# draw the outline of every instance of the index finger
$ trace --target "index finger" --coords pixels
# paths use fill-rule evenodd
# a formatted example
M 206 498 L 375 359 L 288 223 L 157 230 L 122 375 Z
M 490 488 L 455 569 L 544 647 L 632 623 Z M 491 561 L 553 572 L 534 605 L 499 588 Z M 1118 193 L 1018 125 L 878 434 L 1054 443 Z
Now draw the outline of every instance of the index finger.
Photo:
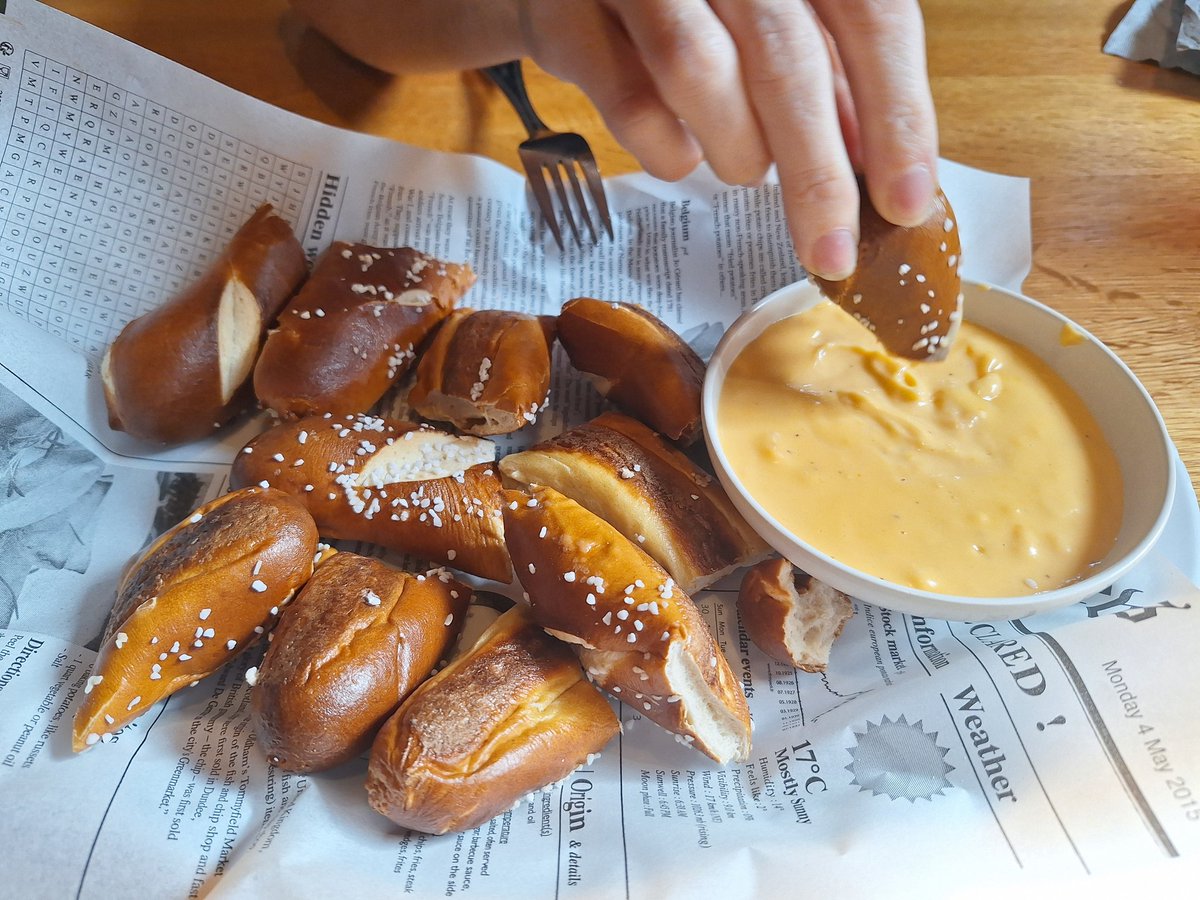
M 830 280 L 841 280 L 853 272 L 857 258 L 859 202 L 857 185 L 839 124 L 832 63 L 821 27 L 808 3 L 770 0 L 710 0 L 736 42 L 746 84 L 779 176 L 790 231 L 799 260 L 811 272 Z
M 616 11 L 663 99 L 696 136 L 716 174 L 728 183 L 747 184 L 760 180 L 770 162 L 750 103 L 744 88 L 737 47 L 732 36 L 707 0 L 605 0 L 606 4 Z
M 930 214 L 936 184 L 937 140 L 936 118 L 926 70 L 923 21 L 916 0 L 810 0 L 835 41 L 850 86 L 861 130 L 864 169 L 871 198 L 882 216 L 897 225 L 916 226 Z

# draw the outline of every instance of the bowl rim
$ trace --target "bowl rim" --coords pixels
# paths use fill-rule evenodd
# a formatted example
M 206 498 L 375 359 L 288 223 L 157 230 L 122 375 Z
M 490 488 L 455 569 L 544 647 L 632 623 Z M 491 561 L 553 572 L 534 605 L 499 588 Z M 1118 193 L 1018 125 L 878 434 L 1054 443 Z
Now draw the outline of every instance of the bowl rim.
M 1176 486 L 1173 446 L 1161 415 L 1148 391 L 1128 366 L 1115 353 L 1089 331 L 1051 307 L 1014 290 L 985 282 L 963 279 L 963 287 L 999 293 L 1057 319 L 1061 326 L 1069 326 L 1120 370 L 1150 412 L 1157 427 L 1145 440 L 1162 458 L 1165 475 L 1158 512 L 1150 526 L 1125 553 L 1097 571 L 1061 587 L 1031 594 L 991 597 L 950 594 L 903 586 L 842 563 L 790 532 L 749 493 L 730 464 L 719 437 L 717 406 L 729 365 L 742 349 L 772 324 L 806 309 L 825 298 L 811 281 L 800 280 L 772 292 L 740 315 L 723 334 L 709 361 L 702 390 L 702 413 L 706 446 L 715 471 L 730 498 L 751 526 L 773 549 L 810 574 L 853 597 L 915 615 L 958 621 L 977 620 L 980 612 L 986 612 L 991 620 L 1014 618 L 1055 609 L 1083 599 L 1109 587 L 1145 557 L 1163 533 L 1170 515 Z M 802 563 L 793 556 L 805 556 Z

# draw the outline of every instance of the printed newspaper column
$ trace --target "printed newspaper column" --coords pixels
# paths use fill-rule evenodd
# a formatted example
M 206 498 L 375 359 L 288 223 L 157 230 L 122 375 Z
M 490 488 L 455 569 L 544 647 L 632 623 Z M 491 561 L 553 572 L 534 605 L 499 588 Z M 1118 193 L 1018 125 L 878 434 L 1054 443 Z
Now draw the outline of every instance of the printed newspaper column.
M 463 303 L 474 308 L 506 308 L 534 314 L 554 314 L 565 298 L 547 290 L 546 255 L 543 247 L 529 239 L 531 216 L 519 197 L 508 200 L 492 195 L 468 195 L 459 205 L 463 213 L 457 229 L 457 237 L 466 239 L 462 257 L 468 259 L 478 278 Z
M 711 226 L 715 236 L 715 255 L 717 262 L 717 289 L 725 306 L 742 312 L 775 290 L 802 279 L 803 271 L 796 259 L 784 215 L 781 190 L 778 185 L 768 184 L 754 190 L 723 190 L 711 196 Z
M 94 659 L 93 652 L 48 636 L 0 631 L 0 721 L 16 728 L 0 736 L 0 780 L 6 800 L 0 838 L 8 846 L 34 839 L 40 853 L 12 855 L 5 868 L 16 878 L 24 873 L 53 895 L 127 896 L 146 886 L 142 875 L 131 881 L 136 868 L 113 862 L 140 854 L 155 878 L 155 890 L 171 896 L 198 896 L 220 878 L 231 859 L 257 831 L 268 843 L 305 781 L 274 769 L 257 753 L 248 710 L 249 690 L 242 681 L 243 660 L 164 702 L 83 755 L 70 752 L 70 721 L 86 687 Z M 131 834 L 127 822 L 139 816 L 142 824 Z M 54 865 L 46 865 L 46 853 L 56 856 Z
M 261 655 L 253 650 L 198 684 L 167 699 L 143 746 L 127 767 L 124 782 L 111 799 L 110 816 L 141 816 L 146 820 L 145 853 L 163 867 L 163 890 L 178 896 L 200 897 L 222 878 L 234 858 L 253 841 L 270 841 L 306 786 L 306 779 L 276 770 L 258 751 L 249 712 L 250 688 L 244 683 L 243 670 Z M 124 869 L 105 865 L 90 868 L 84 884 L 98 896 L 116 896 L 130 887 L 123 884 Z M 97 859 L 116 860 L 131 837 L 119 828 L 100 828 L 95 840 Z
M 1056 871 L 1081 853 L 1076 838 L 1063 826 L 1057 801 L 1043 789 L 1036 763 L 1028 756 L 1024 740 L 1010 714 L 1009 706 L 986 673 L 967 670 L 951 681 L 951 688 L 942 688 L 941 698 L 950 727 L 938 730 L 941 737 L 953 752 L 946 757 L 960 767 L 959 784 L 984 802 L 991 818 L 987 831 L 1003 839 L 1017 865 L 1028 873 Z
M 1135 575 L 1068 611 L 1011 623 L 1013 632 L 1002 636 L 1032 650 L 1047 676 L 1049 694 L 1058 686 L 1055 707 L 1041 710 L 1033 723 L 1023 725 L 1033 749 L 1052 741 L 1060 753 L 1069 746 L 1063 733 L 1071 725 L 1097 743 L 1097 785 L 1106 781 L 1118 786 L 1104 805 L 1104 818 L 1133 823 L 1122 841 L 1105 845 L 1121 859 L 1136 861 L 1186 856 L 1200 848 L 1200 756 L 1178 749 L 1192 744 L 1200 734 L 1200 724 L 1194 716 L 1176 717 L 1165 712 L 1181 691 L 1200 682 L 1200 662 L 1186 633 L 1200 612 L 1196 588 L 1172 566 L 1135 570 Z M 1147 645 L 1156 648 L 1152 654 L 1136 652 Z M 1075 619 L 1068 625 L 1056 621 L 1068 615 Z M 1098 827 L 1093 803 L 1092 827 Z
M 1145 711 L 1118 658 L 1091 659 L 1086 644 L 1073 644 L 1069 627 L 1051 634 L 1034 632 L 1019 621 L 1002 623 L 957 623 L 949 627 L 959 645 L 975 661 L 977 676 L 970 666 L 961 668 L 942 697 L 982 791 L 1015 853 L 1028 863 L 1043 857 L 1051 861 L 1054 843 L 1068 842 L 1069 852 L 1087 872 L 1105 871 L 1119 862 L 1144 861 L 1177 853 L 1160 816 L 1149 803 L 1143 778 L 1152 778 L 1154 760 L 1144 752 L 1144 735 L 1136 732 Z M 1038 811 L 1040 827 L 1020 812 Z M 1114 618 L 1105 625 L 1130 628 Z M 1109 798 L 1098 809 L 1097 796 Z
M 312 847 L 319 845 L 355 872 L 356 888 L 366 895 L 452 896 L 473 893 L 488 897 L 567 896 L 573 891 L 593 898 L 624 898 L 623 843 L 618 812 L 620 756 L 614 744 L 602 755 L 558 783 L 521 799 L 512 809 L 469 831 L 432 836 L 399 828 L 368 807 L 363 786 L 366 769 L 365 757 L 310 779 L 291 814 L 280 820 L 270 841 L 260 836 L 237 854 L 220 882 L 223 889 L 255 896 L 270 892 L 278 871 L 305 871 L 305 891 L 314 896 L 336 896 L 345 883 L 344 868 L 312 865 Z
M 683 896 L 704 896 L 712 890 L 711 868 L 695 866 L 696 853 L 722 862 L 732 880 L 751 876 L 752 864 L 743 872 L 733 871 L 748 863 L 737 850 L 750 845 L 768 851 L 818 839 L 830 799 L 823 769 L 836 745 L 822 743 L 801 732 L 782 734 L 783 729 L 799 728 L 799 694 L 793 683 L 754 646 L 742 641 L 731 589 L 701 592 L 694 598 L 746 692 L 756 728 L 752 760 L 720 767 L 637 713 L 636 705 L 623 706 L 622 761 L 623 765 L 622 812 L 627 847 L 678 848 L 678 852 L 629 853 L 628 878 L 649 896 L 671 891 Z
M 113 734 L 109 740 L 77 758 L 71 751 L 71 724 L 73 712 L 86 689 L 95 653 L 47 635 L 4 629 L 0 633 L 0 793 L 4 798 L 4 814 L 0 818 L 0 846 L 37 848 L 37 852 L 5 853 L 5 875 L 13 883 L 35 884 L 49 896 L 73 896 L 79 890 L 93 853 L 93 837 L 108 816 L 108 804 L 125 780 L 128 764 L 144 741 L 149 723 L 139 721 Z
M 459 205 L 457 195 L 448 192 L 428 190 L 377 180 L 372 182 L 370 196 L 361 237 L 362 242 L 382 247 L 411 246 L 440 259 L 449 259 L 451 236 L 455 229 L 462 227 L 457 209 Z
M 556 890 L 558 896 L 580 895 L 621 897 L 627 893 L 625 848 L 618 825 L 607 812 L 619 806 L 622 761 L 621 740 L 619 735 L 604 752 L 563 780 L 556 789 L 558 820 L 556 826 L 558 844 Z

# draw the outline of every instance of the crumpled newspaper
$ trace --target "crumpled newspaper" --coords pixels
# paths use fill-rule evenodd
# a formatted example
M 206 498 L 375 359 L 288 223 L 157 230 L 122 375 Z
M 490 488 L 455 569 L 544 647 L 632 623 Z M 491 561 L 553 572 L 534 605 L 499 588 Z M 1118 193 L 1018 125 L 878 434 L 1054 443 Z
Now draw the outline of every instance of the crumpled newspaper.
M 1155 60 L 1161 67 L 1182 69 L 1200 75 L 1200 0 L 1137 0 L 1114 30 L 1103 48 L 1106 53 L 1134 60 Z
M 1184 0 L 1180 29 L 1177 41 L 1177 48 L 1182 50 L 1200 51 L 1200 0 Z

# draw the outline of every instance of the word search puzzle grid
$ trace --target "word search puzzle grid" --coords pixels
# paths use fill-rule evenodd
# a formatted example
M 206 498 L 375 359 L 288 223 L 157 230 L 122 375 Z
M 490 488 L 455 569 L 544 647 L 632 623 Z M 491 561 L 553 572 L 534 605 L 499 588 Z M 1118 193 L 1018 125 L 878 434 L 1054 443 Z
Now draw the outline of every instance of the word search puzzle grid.
M 169 298 L 201 274 L 258 206 L 269 202 L 292 224 L 300 220 L 312 176 L 311 169 L 249 144 L 178 111 L 40 55 L 24 53 L 13 121 L 0 163 L 0 292 L 8 309 L 96 359 L 126 323 Z

